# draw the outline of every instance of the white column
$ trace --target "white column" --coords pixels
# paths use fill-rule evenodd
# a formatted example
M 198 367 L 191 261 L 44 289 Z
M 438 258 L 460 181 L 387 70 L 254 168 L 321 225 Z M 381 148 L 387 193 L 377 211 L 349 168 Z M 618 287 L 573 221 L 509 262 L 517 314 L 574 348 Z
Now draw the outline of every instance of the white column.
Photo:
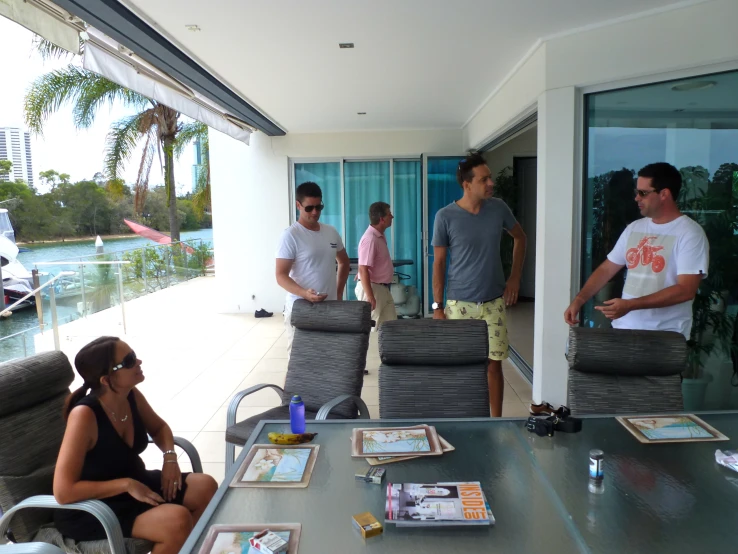
M 213 232 L 215 251 L 216 275 L 213 287 L 213 298 L 200 299 L 204 302 L 215 300 L 219 311 L 227 313 L 252 313 L 261 307 L 276 314 L 283 310 L 285 293 L 275 282 L 275 256 L 278 240 L 282 232 L 290 223 L 288 160 L 286 155 L 275 154 L 272 149 L 271 139 L 260 132 L 252 134 L 250 146 L 212 129 L 210 133 L 210 153 L 213 219 Z
M 568 368 L 564 356 L 564 350 L 568 334 L 568 327 L 563 320 L 563 313 L 570 301 L 572 284 L 573 234 L 575 219 L 582 215 L 574 212 L 575 162 L 576 89 L 572 86 L 543 92 L 538 101 L 538 144 L 536 262 L 533 401 L 547 401 L 557 406 L 566 403 L 567 379 Z

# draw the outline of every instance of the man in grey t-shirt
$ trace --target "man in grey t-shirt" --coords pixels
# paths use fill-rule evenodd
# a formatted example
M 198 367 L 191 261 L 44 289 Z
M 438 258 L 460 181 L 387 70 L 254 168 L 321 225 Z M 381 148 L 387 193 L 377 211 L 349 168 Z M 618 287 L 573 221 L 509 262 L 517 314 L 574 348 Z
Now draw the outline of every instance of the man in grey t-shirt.
M 463 190 L 463 198 L 443 208 L 436 214 L 432 244 L 434 248 L 433 283 L 433 319 L 481 319 L 487 322 L 489 337 L 488 386 L 492 417 L 501 417 L 504 386 L 501 362 L 508 357 L 508 344 L 505 306 L 517 303 L 526 244 L 525 233 L 504 201 L 492 197 L 494 185 L 489 168 L 481 155 L 475 152 L 460 162 L 457 172 L 457 180 Z M 505 282 L 500 253 L 500 244 L 503 229 L 514 238 L 513 263 L 510 276 Z M 446 260 L 450 250 L 445 311 L 442 306 L 446 277 Z

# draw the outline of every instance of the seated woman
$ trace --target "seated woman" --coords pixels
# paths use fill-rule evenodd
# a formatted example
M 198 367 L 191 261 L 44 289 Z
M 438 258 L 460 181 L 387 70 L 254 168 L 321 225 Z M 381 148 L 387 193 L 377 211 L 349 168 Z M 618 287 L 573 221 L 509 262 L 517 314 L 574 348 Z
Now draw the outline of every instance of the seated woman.
M 76 369 L 84 381 L 84 385 L 70 395 L 65 408 L 67 423 L 55 470 L 53 489 L 56 500 L 62 504 L 98 499 L 108 505 L 118 517 L 124 537 L 144 539 L 155 543 L 152 554 L 177 554 L 217 489 L 217 483 L 210 475 L 180 472 L 171 429 L 153 410 L 136 386 L 144 380 L 141 361 L 127 344 L 116 337 L 101 337 L 84 346 L 75 358 Z M 107 538 L 102 526 L 92 515 L 74 510 L 56 510 L 55 525 L 63 535 L 76 541 L 100 540 Z M 147 470 L 140 455 L 148 446 L 147 432 L 164 454 L 162 470 Z

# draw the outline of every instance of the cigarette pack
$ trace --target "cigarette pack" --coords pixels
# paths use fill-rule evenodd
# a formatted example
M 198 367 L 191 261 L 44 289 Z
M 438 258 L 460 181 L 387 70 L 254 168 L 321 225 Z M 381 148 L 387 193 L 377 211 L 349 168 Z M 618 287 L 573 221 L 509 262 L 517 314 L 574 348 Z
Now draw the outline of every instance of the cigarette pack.
M 363 481 L 374 484 L 381 484 L 385 473 L 385 469 L 376 467 L 370 467 L 366 470 L 355 474 L 355 479 L 358 480 Z
M 369 512 L 365 512 L 360 514 L 354 515 L 352 519 L 354 527 L 355 527 L 360 531 L 363 538 L 369 538 L 381 534 L 383 531 L 383 525 Z
M 277 535 L 267 529 L 253 536 L 249 541 L 252 547 L 256 549 L 261 553 L 266 554 L 273 554 L 286 553 L 287 551 L 288 543 Z

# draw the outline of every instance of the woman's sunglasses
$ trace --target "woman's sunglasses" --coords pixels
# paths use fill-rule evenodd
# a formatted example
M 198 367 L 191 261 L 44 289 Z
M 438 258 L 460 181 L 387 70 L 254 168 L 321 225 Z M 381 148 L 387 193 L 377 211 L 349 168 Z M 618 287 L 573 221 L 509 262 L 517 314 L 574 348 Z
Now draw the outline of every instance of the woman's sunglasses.
M 323 203 L 316 205 L 302 206 L 304 210 L 308 213 L 312 213 L 313 210 L 322 211 L 325 207 Z
M 112 371 L 114 372 L 124 368 L 129 369 L 133 368 L 137 362 L 137 358 L 135 352 L 131 351 L 125 356 L 120 364 L 113 366 Z

